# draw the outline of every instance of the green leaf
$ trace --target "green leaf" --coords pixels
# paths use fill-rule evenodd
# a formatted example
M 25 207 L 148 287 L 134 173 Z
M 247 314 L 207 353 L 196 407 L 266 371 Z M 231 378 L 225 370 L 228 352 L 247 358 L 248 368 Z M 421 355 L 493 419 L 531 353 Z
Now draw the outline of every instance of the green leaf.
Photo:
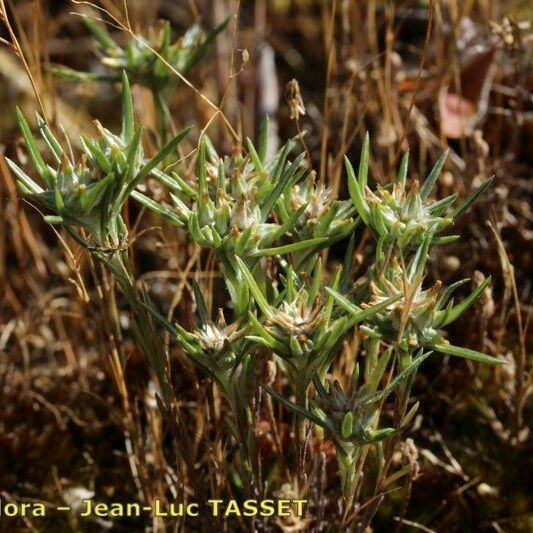
M 344 157 L 347 176 L 349 193 L 353 203 L 358 213 L 365 224 L 368 225 L 369 219 L 369 214 L 370 210 L 357 181 L 353 167 L 347 157 Z
M 344 264 L 342 276 L 341 281 L 341 286 L 345 287 L 348 285 L 353 263 L 353 256 L 355 249 L 355 233 L 352 233 L 349 240 L 344 259 Z
M 206 326 L 208 323 L 208 317 L 207 308 L 202 294 L 199 286 L 197 282 L 193 278 L 192 282 L 192 286 L 194 294 L 200 320 L 202 326 Z
M 190 185 L 186 183 L 184 179 L 179 176 L 176 172 L 172 172 L 170 176 L 164 172 L 156 168 L 154 168 L 151 173 L 154 176 L 165 185 L 172 191 L 185 194 L 187 196 L 193 199 L 197 199 L 198 195 L 195 189 L 193 189 Z
M 134 191 L 132 191 L 130 196 L 143 205 L 153 211 L 173 224 L 178 227 L 183 227 L 184 223 L 172 212 L 150 198 L 135 189 Z
M 132 181 L 128 189 L 131 190 L 154 169 L 156 168 L 158 164 L 164 160 L 179 144 L 186 136 L 192 128 L 192 127 L 185 128 L 166 144 L 154 157 L 150 159 L 148 163 L 143 166 Z
M 321 238 L 316 238 L 298 242 L 285 245 L 277 247 L 261 249 L 251 254 L 252 257 L 257 257 L 277 255 L 282 255 L 314 247 L 327 241 L 327 238 L 323 237 L 319 237 Z
M 143 127 L 139 127 L 135 132 L 128 147 L 127 156 L 128 173 L 132 173 L 135 168 L 136 158 L 140 156 L 142 157 L 138 150 L 141 148 L 142 128 Z
M 368 385 L 371 390 L 376 390 L 382 378 L 388 363 L 392 354 L 392 347 L 390 347 L 384 351 L 378 359 L 376 364 L 368 380 Z
M 461 237 L 458 235 L 451 235 L 447 236 L 443 236 L 433 238 L 432 244 L 437 245 L 443 245 L 453 243 L 451 242 L 456 242 Z
M 446 209 L 454 203 L 457 198 L 457 194 L 452 194 L 434 203 L 428 207 L 428 212 L 433 216 L 439 216 L 446 211 Z
M 228 24 L 232 16 L 229 16 L 220 24 L 211 31 L 207 36 L 201 45 L 197 47 L 194 51 L 187 59 L 182 67 L 182 72 L 186 72 L 191 69 L 194 65 L 200 61 L 207 51 L 210 45 L 214 40 L 219 33 L 223 31 Z
M 132 138 L 134 134 L 134 116 L 132 96 L 130 84 L 125 69 L 122 72 L 122 126 L 121 137 L 128 143 Z
M 65 205 L 63 197 L 60 189 L 59 188 L 55 188 L 54 192 L 55 204 L 55 208 L 58 213 L 61 213 Z
M 238 255 L 243 255 L 247 245 L 249 241 L 252 234 L 252 227 L 250 226 L 244 230 L 238 238 L 235 245 L 235 253 Z
M 43 159 L 27 122 L 20 108 L 17 105 L 16 110 L 16 118 L 27 148 L 30 157 L 34 165 L 40 176 L 45 182 L 48 188 L 53 188 L 54 184 L 46 165 Z
M 278 239 L 290 232 L 293 227 L 300 217 L 305 210 L 308 204 L 306 203 L 299 208 L 293 213 L 287 219 L 281 226 L 270 235 L 266 236 L 260 243 L 261 246 L 267 246 Z
M 9 167 L 19 180 L 21 185 L 23 185 L 27 192 L 31 194 L 40 194 L 45 191 L 36 183 L 19 167 L 13 161 L 6 157 L 6 161 Z
M 440 311 L 436 313 L 435 323 L 437 323 L 439 328 L 444 327 L 456 320 L 472 305 L 489 284 L 491 281 L 491 277 L 489 276 L 464 300 L 459 304 L 451 309 L 447 317 L 443 318 L 444 314 L 444 311 Z
M 449 152 L 449 150 L 445 150 L 441 155 L 428 176 L 420 189 L 420 197 L 424 200 L 428 197 L 435 183 L 439 176 Z
M 423 274 L 426 263 L 428 258 L 428 254 L 430 245 L 434 235 L 430 233 L 426 233 L 421 244 L 418 247 L 412 260 L 408 270 L 408 281 L 413 282 L 417 276 L 421 276 Z
M 55 158 L 57 163 L 60 163 L 63 152 L 63 150 L 58 142 L 50 130 L 43 118 L 37 113 L 36 114 L 37 124 L 39 128 L 41 135 L 47 144 Z
M 105 74 L 79 71 L 60 65 L 55 65 L 45 69 L 49 72 L 55 75 L 69 80 L 80 81 L 100 81 L 113 82 L 118 81 L 116 74 Z
M 275 185 L 273 189 L 267 194 L 266 198 L 260 204 L 262 220 L 266 220 L 279 197 L 289 185 L 291 180 L 295 174 L 301 162 L 305 156 L 302 152 L 283 173 L 283 168 L 288 151 L 288 148 L 286 152 L 284 146 L 284 154 L 278 162 L 272 181 Z M 280 178 L 277 177 L 278 173 L 280 174 Z
M 391 484 L 392 483 L 400 479 L 404 476 L 412 472 L 413 466 L 410 464 L 408 464 L 387 477 L 383 483 L 383 488 L 385 488 Z
M 364 192 L 368 182 L 369 157 L 370 147 L 369 134 L 366 132 L 362 148 L 359 166 L 358 171 L 358 181 L 360 190 Z
M 430 351 L 421 355 L 409 364 L 405 369 L 398 373 L 396 377 L 390 381 L 389 385 L 380 391 L 369 395 L 356 402 L 358 407 L 374 403 L 389 395 L 392 392 L 403 382 L 407 380 L 411 375 L 425 359 L 430 356 L 432 352 Z
M 316 262 L 313 272 L 312 278 L 307 297 L 307 304 L 312 305 L 317 295 L 319 294 L 323 277 L 323 269 L 322 258 L 318 255 Z
M 107 189 L 108 185 L 114 180 L 114 174 L 109 174 L 109 175 L 89 186 L 85 192 L 80 196 L 80 205 L 82 210 L 85 215 L 89 214 L 93 210 L 103 197 Z
M 259 321 L 253 313 L 249 311 L 248 314 L 249 319 L 253 327 L 256 332 L 265 342 L 265 344 L 277 354 L 286 354 L 288 351 L 285 345 L 280 342 L 271 334 L 265 328 Z
M 490 185 L 494 179 L 494 175 L 486 180 L 468 196 L 464 203 L 457 207 L 450 215 L 450 217 L 455 219 L 468 209 L 486 189 Z
M 352 315 L 354 323 L 360 322 L 369 318 L 387 307 L 402 298 L 404 294 L 399 294 L 380 303 L 366 309 L 362 309 L 351 302 L 345 297 L 330 287 L 325 287 L 326 291 L 337 301 L 339 305 Z
M 363 442 L 369 444 L 369 443 L 378 442 L 391 437 L 399 431 L 393 428 L 380 428 L 382 429 L 370 430 L 363 437 Z M 351 437 L 357 441 L 360 437 L 358 433 L 354 433 Z
M 170 21 L 166 20 L 163 25 L 163 28 L 161 42 L 161 57 L 168 57 L 168 53 L 171 43 L 171 28 Z
M 262 162 L 260 157 L 255 148 L 251 140 L 247 136 L 246 141 L 248 152 L 254 164 L 256 171 L 261 174 L 265 174 L 265 170 Z
M 207 191 L 207 179 L 206 156 L 206 145 L 204 137 L 200 141 L 199 147 L 198 166 L 198 178 L 199 198 L 202 199 L 202 192 Z
M 440 309 L 448 303 L 449 299 L 455 290 L 469 281 L 470 281 L 470 278 L 466 278 L 453 283 L 446 288 L 442 293 L 436 305 L 436 309 Z
M 491 365 L 498 365 L 507 364 L 507 361 L 490 356 L 474 350 L 447 344 L 440 343 L 432 346 L 435 350 L 445 354 L 463 358 Z
M 328 299 L 327 297 L 324 311 L 325 323 L 328 324 L 331 318 L 333 310 L 334 304 L 335 299 L 332 293 L 329 291 Z M 334 273 L 330 289 L 332 291 L 336 291 L 339 286 L 343 269 L 343 265 L 338 265 Z M 328 290 L 327 286 L 325 290 Z
M 417 411 L 419 407 L 420 403 L 418 400 L 410 409 L 403 418 L 400 424 L 400 427 L 405 427 L 410 423 Z
M 117 44 L 111 37 L 105 28 L 99 24 L 95 23 L 86 15 L 81 14 L 82 18 L 85 24 L 91 32 L 96 39 L 102 46 L 106 51 L 110 50 L 120 50 L 120 48 Z
M 235 256 L 235 260 L 240 270 L 243 275 L 252 294 L 257 304 L 263 313 L 269 318 L 272 316 L 272 311 L 266 299 L 258 285 L 254 277 L 244 262 L 239 256 Z
M 63 217 L 55 215 L 45 215 L 43 218 L 45 222 L 52 225 L 56 225 L 63 224 L 64 220 Z
M 288 400 L 279 394 L 266 384 L 261 384 L 262 388 L 271 396 L 291 411 L 307 419 L 317 425 L 325 429 L 328 429 L 327 425 L 322 420 L 312 413 L 302 408 L 296 404 Z
M 192 212 L 189 217 L 187 223 L 187 227 L 189 232 L 195 241 L 202 246 L 207 246 L 212 244 L 207 240 L 200 227 L 197 214 Z
M 321 237 L 326 235 L 330 227 L 333 222 L 337 217 L 338 212 L 341 206 L 340 203 L 337 202 L 332 205 L 329 208 L 325 213 L 321 215 L 315 229 L 314 233 L 316 237 Z
M 225 171 L 224 164 L 222 160 L 219 160 L 217 170 L 217 189 L 221 189 L 222 191 L 226 192 L 226 176 Z
M 397 181 L 403 186 L 401 187 L 405 187 L 407 176 L 408 170 L 409 154 L 409 150 L 407 150 L 404 154 L 401 161 L 400 167 L 398 172 Z
M 342 420 L 341 429 L 341 434 L 343 438 L 347 438 L 352 434 L 354 421 L 354 417 L 353 413 L 350 411 L 346 413 L 345 414 Z
M 103 173 L 107 174 L 110 170 L 111 166 L 106 156 L 102 151 L 98 143 L 92 139 L 81 137 L 81 143 L 84 150 L 94 163 L 99 166 Z

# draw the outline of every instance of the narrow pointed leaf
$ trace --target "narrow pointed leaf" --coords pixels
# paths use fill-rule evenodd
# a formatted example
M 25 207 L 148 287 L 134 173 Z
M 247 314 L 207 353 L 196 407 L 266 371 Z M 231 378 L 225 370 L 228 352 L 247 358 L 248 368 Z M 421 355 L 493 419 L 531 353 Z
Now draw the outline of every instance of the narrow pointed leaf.
M 147 164 L 143 166 L 133 180 L 133 187 L 143 179 L 176 148 L 179 144 L 186 136 L 188 134 L 192 127 L 187 127 L 180 132 L 163 147 Z
M 281 343 L 269 332 L 265 328 L 259 321 L 253 313 L 249 311 L 248 314 L 249 319 L 253 327 L 256 332 L 268 345 L 274 352 L 278 354 L 283 354 L 287 353 L 286 347 Z
M 28 153 L 36 169 L 41 177 L 49 188 L 53 187 L 52 179 L 51 181 L 48 170 L 39 150 L 35 140 L 31 132 L 29 125 L 19 107 L 16 107 L 16 118 L 27 147 Z
M 143 205 L 153 211 L 173 224 L 178 227 L 183 227 L 184 223 L 173 213 L 168 209 L 136 190 L 132 191 L 130 196 Z
M 432 346 L 432 348 L 439 352 L 446 354 L 487 364 L 494 365 L 498 365 L 507 364 L 507 361 L 490 356 L 478 351 L 448 344 L 439 343 Z
M 122 75 L 122 128 L 121 137 L 128 143 L 134 134 L 134 116 L 132 96 L 130 84 L 125 70 L 123 70 Z
M 300 154 L 283 173 L 280 169 L 281 177 L 279 178 L 276 177 L 278 171 L 276 170 L 273 179 L 274 187 L 268 194 L 261 204 L 261 210 L 262 220 L 266 220 L 279 197 L 289 185 L 299 166 L 305 155 L 306 154 Z M 286 155 L 281 158 L 278 164 L 283 166 L 285 162 Z
M 8 158 L 5 158 L 9 167 L 18 179 L 31 194 L 39 194 L 45 191 L 36 183 L 19 167 L 13 161 Z
M 178 193 L 182 193 L 191 198 L 196 199 L 198 195 L 195 189 L 194 189 L 180 176 L 175 172 L 173 172 L 169 175 L 156 168 L 152 170 L 152 175 L 154 176 L 171 190 Z
M 266 158 L 267 152 L 268 143 L 269 125 L 269 118 L 268 114 L 265 114 L 264 118 L 261 123 L 260 129 L 259 142 L 259 148 L 258 155 L 262 163 L 264 163 Z
M 253 296 L 258 306 L 265 315 L 265 316 L 270 317 L 272 316 L 272 312 L 268 303 L 266 299 L 258 285 L 254 277 L 242 259 L 235 255 L 235 260 L 237 263 L 241 272 L 242 273 Z
M 467 197 L 467 199 L 450 214 L 450 218 L 456 218 L 468 209 L 487 188 L 491 184 L 494 179 L 494 175 L 486 180 Z
M 445 150 L 441 155 L 423 184 L 420 189 L 420 196 L 424 201 L 429 195 L 441 172 L 449 152 L 449 150 Z
M 307 419 L 317 425 L 324 428 L 324 429 L 328 429 L 326 424 L 322 420 L 312 413 L 302 408 L 296 404 L 288 400 L 279 394 L 274 390 L 266 384 L 262 384 L 263 389 L 272 397 L 283 405 L 289 410 Z
M 267 246 L 278 239 L 290 232 L 302 214 L 305 210 L 308 204 L 307 203 L 303 205 L 288 217 L 286 221 L 274 232 L 269 236 L 264 238 L 261 242 L 261 246 Z
M 348 158 L 345 155 L 345 165 L 347 173 L 348 187 L 351 199 L 357 211 L 364 223 L 368 225 L 369 217 L 369 211 L 370 211 L 356 178 L 354 170 Z
M 277 247 L 261 249 L 251 254 L 252 257 L 257 257 L 277 255 L 282 255 L 314 247 L 327 241 L 327 238 L 323 237 L 319 237 L 321 238 L 316 238 L 298 242 L 285 245 Z
M 464 300 L 459 304 L 452 308 L 447 318 L 442 323 L 439 327 L 443 327 L 453 322 L 463 314 L 476 300 L 489 284 L 491 281 L 491 277 L 489 276 Z M 436 314 L 437 320 L 442 312 L 442 311 Z
M 87 188 L 80 198 L 80 205 L 85 214 L 89 214 L 89 212 L 93 210 L 100 201 L 105 193 L 109 184 L 111 183 L 114 177 L 111 173 L 105 177 Z
M 457 194 L 453 194 L 433 203 L 429 208 L 428 206 L 428 212 L 433 216 L 439 216 L 446 211 L 446 209 L 454 203 L 457 198 Z
M 142 133 L 142 127 L 139 127 L 134 133 L 128 148 L 127 156 L 128 170 L 130 174 L 135 167 L 136 158 L 140 156 L 140 152 Z
M 401 161 L 400 166 L 398 173 L 397 180 L 403 187 L 405 187 L 407 176 L 408 170 L 409 154 L 409 150 L 407 150 L 404 154 Z
M 194 294 L 197 307 L 198 313 L 202 326 L 206 326 L 208 322 L 208 317 L 207 308 L 202 294 L 199 286 L 197 282 L 193 278 L 192 282 L 192 286 Z
M 347 312 L 351 314 L 354 321 L 357 322 L 368 319 L 375 314 L 386 308 L 404 296 L 399 294 L 380 303 L 366 309 L 362 309 L 351 302 L 347 298 L 330 287 L 326 287 L 326 291 L 333 296 L 340 306 L 344 308 Z
M 374 394 L 369 395 L 358 402 L 358 405 L 366 405 L 377 402 L 391 393 L 403 382 L 407 380 L 423 361 L 433 353 L 430 351 L 418 357 L 402 371 L 398 373 L 396 377 L 392 379 L 388 386 Z
M 119 47 L 115 41 L 111 37 L 105 28 L 99 24 L 94 22 L 87 15 L 82 15 L 83 20 L 85 24 L 94 36 L 104 49 L 119 49 Z
M 249 155 L 253 162 L 257 172 L 264 175 L 265 171 L 262 161 L 260 157 L 255 148 L 251 140 L 247 136 L 246 143 Z
M 43 118 L 37 113 L 36 114 L 37 124 L 39 128 L 41 135 L 47 144 L 55 158 L 57 163 L 61 163 L 61 158 L 63 151 L 61 147 L 50 130 Z
M 369 158 L 370 146 L 369 134 L 366 132 L 361 153 L 360 161 L 358 171 L 358 180 L 359 186 L 361 191 L 364 191 L 367 185 L 368 181 Z

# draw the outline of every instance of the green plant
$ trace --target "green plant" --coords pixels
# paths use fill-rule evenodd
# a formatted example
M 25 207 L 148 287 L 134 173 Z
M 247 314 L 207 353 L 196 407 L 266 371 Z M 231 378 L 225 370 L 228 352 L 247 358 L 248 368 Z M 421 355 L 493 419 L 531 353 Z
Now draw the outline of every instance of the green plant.
M 411 387 L 417 367 L 433 351 L 491 364 L 502 362 L 473 350 L 449 345 L 440 329 L 462 316 L 488 285 L 489 278 L 460 304 L 454 305 L 451 295 L 466 279 L 443 290 L 440 281 L 425 291 L 422 286 L 430 246 L 449 242 L 451 238 L 437 235 L 470 205 L 491 182 L 486 181 L 459 207 L 452 210 L 455 195 L 436 202 L 427 198 L 444 162 L 441 158 L 421 188 L 414 182 L 406 194 L 407 156 L 403 159 L 397 181 L 373 194 L 367 186 L 369 138 L 364 143 L 358 178 L 347 160 L 348 180 L 353 203 L 361 219 L 377 237 L 375 258 L 366 275 L 357 280 L 349 280 L 350 256 L 343 281 L 344 294 L 339 292 L 340 270 L 333 276 L 332 285 L 328 287 L 317 250 L 323 243 L 313 241 L 321 224 L 326 246 L 335 241 L 336 233 L 330 231 L 333 219 L 338 227 L 354 230 L 353 211 L 341 201 L 336 209 L 308 209 L 310 205 L 322 205 L 323 190 L 308 178 L 303 180 L 303 169 L 295 173 L 299 157 L 287 166 L 287 174 L 274 170 L 274 176 L 281 174 L 284 178 L 269 177 L 269 169 L 278 168 L 286 147 L 276 156 L 277 162 L 265 166 L 249 141 L 249 157 L 242 159 L 236 181 L 243 180 L 254 193 L 268 187 L 275 191 L 279 181 L 287 181 L 272 202 L 272 212 L 288 222 L 284 233 L 269 225 L 277 237 L 310 237 L 301 242 L 307 252 L 305 264 L 301 259 L 299 246 L 289 245 L 268 249 L 268 255 L 277 255 L 283 272 L 277 280 L 281 288 L 275 289 L 253 257 L 261 255 L 262 237 L 257 228 L 272 215 L 256 208 L 256 220 L 241 186 L 231 198 L 224 220 L 237 211 L 247 221 L 256 246 L 251 252 L 244 246 L 228 245 L 227 235 L 211 237 L 218 227 L 228 228 L 227 222 L 220 224 L 215 206 L 222 196 L 218 187 L 218 198 L 211 200 L 215 193 L 208 194 L 204 156 L 205 147 L 201 147 L 198 191 L 189 190 L 189 197 L 198 202 L 190 209 L 175 197 L 176 210 L 152 205 L 153 210 L 183 217 L 182 228 L 186 226 L 198 244 L 231 254 L 232 264 L 237 263 L 236 285 L 225 269 L 227 265 L 221 256 L 221 268 L 232 295 L 235 287 L 245 287 L 255 301 L 255 311 L 248 310 L 248 321 L 254 333 L 246 338 L 273 351 L 296 397 L 296 404 L 267 386 L 267 391 L 304 419 L 322 427 L 335 440 L 345 498 L 349 500 L 354 491 L 356 465 L 363 446 L 371 442 L 386 439 L 408 424 L 415 411 L 407 411 Z M 337 385 L 328 392 L 323 383 L 344 338 L 357 323 L 366 339 L 365 373 L 353 378 L 346 396 Z M 378 429 L 382 399 L 394 392 L 400 397 L 399 427 Z M 210 182 L 214 184 L 226 171 L 221 163 L 217 174 L 213 163 Z M 242 320 L 250 304 L 247 298 L 235 308 Z M 306 202 L 299 205 L 293 199 L 304 189 Z M 313 380 L 318 397 L 309 396 L 309 385 Z M 306 427 L 300 422 L 299 440 L 305 440 Z M 296 268 L 303 268 L 307 283 L 294 273 Z M 291 251 L 292 265 L 279 256 Z M 388 373 L 390 382 L 383 389 L 378 387 Z M 233 238 L 241 238 L 242 226 L 233 232 Z M 175 188 L 186 195 L 188 187 L 182 185 Z
M 128 229 L 122 217 L 122 209 L 137 185 L 182 141 L 189 129 L 184 129 L 151 158 L 145 159 L 142 144 L 142 127 L 135 128 L 130 86 L 127 76 L 123 72 L 122 127 L 119 135 L 112 134 L 96 121 L 97 138 L 82 137 L 81 142 L 83 150 L 77 162 L 68 155 L 43 119 L 37 114 L 37 124 L 40 135 L 49 149 L 55 168 L 46 163 L 31 132 L 30 127 L 21 111 L 17 109 L 17 118 L 31 161 L 45 188 L 37 183 L 14 162 L 7 158 L 8 165 L 16 176 L 20 188 L 27 197 L 52 213 L 45 216 L 46 222 L 63 226 L 75 240 L 112 271 L 138 318 L 135 331 L 137 339 L 152 363 L 167 398 L 170 396 L 168 379 L 164 367 L 164 357 L 153 333 L 149 316 L 136 289 L 134 277 L 130 267 L 128 253 Z
M 56 165 L 47 165 L 21 112 L 16 112 L 30 158 L 45 188 L 40 186 L 12 161 L 8 161 L 24 194 L 53 213 L 46 220 L 62 226 L 114 274 L 134 314 L 136 337 L 158 377 L 168 406 L 175 400 L 165 356 L 154 333 L 153 318 L 163 326 L 195 365 L 218 385 L 231 413 L 226 422 L 240 453 L 241 478 L 250 494 L 261 483 L 255 441 L 257 367 L 261 359 L 273 356 L 284 377 L 281 390 L 263 382 L 264 390 L 297 415 L 301 473 L 306 470 L 305 444 L 312 429 L 319 428 L 335 445 L 347 518 L 362 479 L 368 447 L 374 445 L 380 458 L 374 494 L 381 495 L 396 443 L 416 412 L 417 405 L 409 406 L 411 389 L 419 365 L 435 351 L 488 364 L 503 362 L 480 352 L 448 344 L 442 329 L 465 313 L 490 282 L 486 280 L 457 306 L 450 297 L 462 281 L 444 289 L 439 281 L 430 288 L 423 288 L 430 247 L 450 241 L 450 237 L 438 235 L 482 193 L 491 180 L 480 186 L 460 207 L 453 209 L 454 196 L 435 202 L 428 197 L 445 160 L 441 158 L 421 187 L 415 182 L 407 186 L 407 156 L 403 159 L 397 180 L 372 192 L 368 187 L 369 140 L 365 140 L 357 177 L 350 163 L 346 162 L 351 200 L 334 200 L 328 190 L 316 182 L 302 155 L 292 156 L 296 143 L 291 139 L 271 158 L 266 160 L 266 121 L 257 147 L 249 140 L 229 156 L 220 157 L 206 135 L 199 140 L 197 175 L 191 181 L 177 172 L 165 173 L 158 167 L 188 133 L 185 129 L 147 160 L 142 153 L 142 128 L 135 128 L 128 78 L 123 74 L 123 128 L 117 136 L 97 125 L 98 138 L 82 140 L 83 154 L 77 163 L 69 158 L 40 116 L 37 125 Z M 192 242 L 215 253 L 228 291 L 233 323 L 227 326 L 223 310 L 213 322 L 197 285 L 193 285 L 200 323 L 191 331 L 166 321 L 137 288 L 127 253 L 128 231 L 120 212 L 130 196 L 188 234 Z M 344 341 L 355 332 L 364 342 L 363 359 L 357 362 L 347 387 L 328 379 Z M 375 254 L 365 274 L 354 278 L 351 264 L 355 241 L 354 230 L 362 222 L 376 238 Z M 337 268 L 330 277 L 320 251 L 350 235 L 344 268 Z M 150 174 L 168 187 L 173 204 L 158 202 L 135 189 Z M 394 392 L 396 399 L 393 418 L 383 427 L 383 402 Z M 382 498 L 375 498 L 360 523 L 367 526 Z

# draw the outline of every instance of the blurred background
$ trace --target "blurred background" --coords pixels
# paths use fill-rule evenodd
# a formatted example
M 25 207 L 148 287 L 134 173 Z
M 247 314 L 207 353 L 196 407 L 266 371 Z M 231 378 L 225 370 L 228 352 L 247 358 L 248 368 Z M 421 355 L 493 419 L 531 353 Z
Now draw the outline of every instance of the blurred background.
M 370 131 L 372 147 L 371 176 L 377 183 L 386 183 L 395 173 L 402 152 L 410 149 L 410 177 L 423 178 L 446 146 L 451 152 L 438 185 L 438 196 L 465 195 L 491 175 L 496 175 L 492 187 L 457 224 L 458 242 L 441 247 L 432 259 L 430 277 L 451 282 L 470 277 L 474 285 L 491 274 L 493 283 L 472 312 L 449 332 L 454 342 L 509 360 L 505 367 L 481 368 L 467 361 L 428 360 L 414 387 L 421 404 L 412 432 L 420 474 L 408 494 L 392 492 L 376 518 L 375 531 L 391 531 L 405 503 L 404 531 L 532 531 L 531 328 L 533 253 L 533 135 L 532 6 L 528 1 L 484 0 L 385 1 L 313 0 L 142 0 L 83 2 L 52 0 L 13 0 L 1 4 L 21 48 L 15 47 L 4 17 L 0 23 L 0 102 L 0 150 L 23 166 L 26 162 L 13 110 L 18 104 L 29 117 L 38 109 L 35 88 L 50 121 L 75 143 L 81 133 L 92 132 L 94 118 L 113 131 L 120 122 L 120 87 L 109 81 L 72 80 L 54 74 L 54 65 L 104 75 L 94 40 L 79 14 L 101 19 L 118 44 L 132 38 L 120 26 L 130 24 L 134 33 L 157 41 L 161 18 L 171 21 L 172 38 L 177 41 L 193 23 L 209 30 L 231 17 L 203 59 L 186 74 L 187 83 L 177 77 L 168 102 L 173 129 L 196 125 L 188 145 L 183 150 L 184 162 L 194 168 L 194 156 L 187 157 L 204 126 L 219 150 L 233 151 L 237 142 L 210 101 L 220 108 L 240 138 L 257 136 L 261 117 L 270 115 L 272 146 L 301 131 L 320 180 L 347 197 L 341 157 L 357 161 L 364 132 Z M 109 359 L 108 324 L 103 323 L 102 310 L 110 301 L 98 295 L 95 277 L 103 279 L 104 292 L 113 290 L 112 283 L 67 236 L 44 224 L 36 208 L 23 201 L 2 156 L 0 162 L 0 497 L 5 501 L 42 501 L 52 506 L 79 501 L 85 493 L 107 501 L 136 501 L 140 489 L 163 498 L 175 481 L 166 457 L 170 445 L 141 353 L 132 341 L 124 304 L 117 295 L 115 320 L 125 372 L 121 377 Z M 213 307 L 223 295 L 212 255 L 202 254 L 174 230 L 132 205 L 128 218 L 137 235 L 133 249 L 136 271 L 160 306 L 182 324 L 191 320 L 190 275 L 200 279 Z M 176 388 L 182 393 L 181 412 L 195 437 L 194 462 L 209 465 L 207 482 L 223 491 L 228 474 L 217 469 L 225 455 L 219 411 L 206 415 L 206 405 L 217 405 L 216 393 L 200 380 L 164 336 L 175 364 Z M 77 520 L 75 516 L 51 516 L 44 521 L 0 522 L 0 530 L 69 531 L 160 529 L 161 524 Z M 265 530 L 327 531 L 328 513 L 334 513 L 335 499 L 328 499 L 328 486 L 335 487 L 333 458 L 325 460 L 322 521 L 264 525 Z M 148 131 L 147 151 L 157 144 L 156 112 L 148 89 L 134 86 L 136 115 Z M 358 258 L 363 268 L 369 244 L 366 234 L 359 235 Z M 277 461 L 266 434 L 263 453 Z M 329 260 L 340 261 L 345 243 L 340 244 Z M 152 194 L 165 195 L 156 182 L 147 182 Z

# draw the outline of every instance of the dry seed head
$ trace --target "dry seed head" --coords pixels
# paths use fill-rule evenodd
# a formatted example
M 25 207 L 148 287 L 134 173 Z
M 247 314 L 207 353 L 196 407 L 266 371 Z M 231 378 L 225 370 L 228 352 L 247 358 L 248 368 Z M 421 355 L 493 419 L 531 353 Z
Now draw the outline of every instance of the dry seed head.
M 227 325 L 225 318 L 224 313 L 222 308 L 218 308 L 217 325 L 220 327 L 226 327 Z
M 286 90 L 286 96 L 289 107 L 290 115 L 290 120 L 299 120 L 299 117 L 305 115 L 306 111 L 304 103 L 302 98 L 300 89 L 298 81 L 296 79 L 292 79 L 287 85 Z
M 270 386 L 275 381 L 277 373 L 277 367 L 276 363 L 273 359 L 269 359 L 264 362 L 261 368 L 261 373 L 260 377 L 262 382 Z
M 238 330 L 239 324 L 235 323 L 229 326 L 218 324 L 209 323 L 198 329 L 192 334 L 201 344 L 204 350 L 211 350 L 219 352 L 227 348 L 242 335 L 242 332 Z
M 267 326 L 274 328 L 278 328 L 291 335 L 297 336 L 302 335 L 308 337 L 323 320 L 322 311 L 320 300 L 316 300 L 311 307 L 306 305 L 303 295 L 301 295 L 294 301 L 289 303 L 284 301 L 281 306 L 267 322 Z
M 419 477 L 420 473 L 420 467 L 418 461 L 419 455 L 419 451 L 412 438 L 407 438 L 402 447 L 402 453 L 403 459 L 405 464 L 411 466 L 411 476 L 414 481 Z
M 478 301 L 478 304 L 481 309 L 481 313 L 482 317 L 486 320 L 490 318 L 494 315 L 495 309 L 495 305 L 492 294 L 492 288 L 488 285 L 481 294 Z M 485 277 L 483 273 L 476 270 L 473 276 L 473 283 L 474 287 L 478 287 L 485 281 Z
M 102 136 L 105 136 L 106 131 L 104 127 L 102 125 L 99 120 L 96 119 L 92 122 L 98 134 Z

